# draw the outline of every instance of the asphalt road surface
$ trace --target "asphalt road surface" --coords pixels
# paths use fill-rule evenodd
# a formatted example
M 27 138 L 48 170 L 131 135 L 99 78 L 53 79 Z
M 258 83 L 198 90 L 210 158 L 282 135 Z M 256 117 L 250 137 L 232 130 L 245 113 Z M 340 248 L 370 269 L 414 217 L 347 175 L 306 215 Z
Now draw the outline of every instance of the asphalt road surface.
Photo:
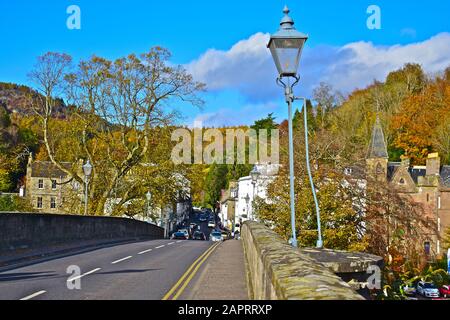
M 168 292 L 172 294 L 171 298 L 178 296 L 189 291 L 194 271 L 198 271 L 211 252 L 215 249 L 215 245 L 207 241 L 190 241 L 157 240 L 153 241 L 124 244 L 50 260 L 11 270 L 0 272 L 0 300 L 158 300 L 169 297 Z

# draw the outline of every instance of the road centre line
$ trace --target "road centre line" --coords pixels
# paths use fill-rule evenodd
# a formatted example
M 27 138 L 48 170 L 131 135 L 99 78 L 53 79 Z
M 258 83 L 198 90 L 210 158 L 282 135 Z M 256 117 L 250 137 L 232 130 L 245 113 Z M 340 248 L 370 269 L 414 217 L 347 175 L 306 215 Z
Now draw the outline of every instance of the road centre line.
M 152 251 L 154 249 L 149 249 L 138 253 L 138 255 L 142 255 Z
M 172 245 L 176 243 L 174 242 L 170 242 L 172 243 L 168 243 L 168 245 Z
M 71 278 L 68 279 L 67 282 L 71 282 L 82 278 L 86 276 L 94 273 L 101 270 L 101 268 L 97 268 L 81 275 Z
M 132 258 L 132 256 L 128 256 L 128 257 L 123 258 L 115 261 L 110 264 L 117 264 L 124 261 L 128 260 Z
M 155 248 L 155 249 L 159 249 L 165 247 L 165 245 L 161 245 L 161 246 Z
M 46 293 L 47 292 L 43 290 L 38 292 L 37 292 L 21 299 L 19 300 L 23 301 L 30 300 L 38 296 Z

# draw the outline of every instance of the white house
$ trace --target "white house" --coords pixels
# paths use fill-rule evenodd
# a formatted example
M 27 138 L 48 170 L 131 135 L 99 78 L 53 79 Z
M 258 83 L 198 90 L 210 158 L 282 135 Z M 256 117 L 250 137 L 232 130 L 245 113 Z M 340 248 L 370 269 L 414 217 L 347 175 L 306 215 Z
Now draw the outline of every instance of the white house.
M 270 164 L 257 164 L 253 170 L 251 175 L 246 177 L 241 178 L 238 182 L 236 207 L 235 224 L 250 220 L 256 220 L 253 205 L 255 198 L 267 199 L 267 189 L 269 184 L 274 181 L 280 169 L 280 165 Z

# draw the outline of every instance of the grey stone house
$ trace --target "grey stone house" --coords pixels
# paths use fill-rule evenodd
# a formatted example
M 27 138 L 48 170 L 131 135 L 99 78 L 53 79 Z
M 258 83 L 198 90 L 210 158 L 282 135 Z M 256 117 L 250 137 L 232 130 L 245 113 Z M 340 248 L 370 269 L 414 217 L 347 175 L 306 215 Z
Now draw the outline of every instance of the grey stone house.
M 26 183 L 26 190 L 25 195 L 30 201 L 34 209 L 41 212 L 52 213 L 64 213 L 63 209 L 68 186 L 67 185 L 67 175 L 53 164 L 47 161 L 33 161 L 32 155 L 30 155 L 27 166 Z M 73 165 L 70 163 L 61 163 L 65 168 L 70 169 Z

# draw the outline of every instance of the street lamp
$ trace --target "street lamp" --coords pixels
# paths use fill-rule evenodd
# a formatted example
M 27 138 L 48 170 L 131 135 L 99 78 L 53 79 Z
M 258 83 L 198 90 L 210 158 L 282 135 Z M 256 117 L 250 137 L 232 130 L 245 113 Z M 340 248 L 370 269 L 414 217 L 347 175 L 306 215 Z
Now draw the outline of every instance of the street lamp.
M 82 167 L 85 177 L 85 208 L 84 215 L 86 216 L 88 213 L 88 186 L 90 177 L 92 173 L 93 167 L 90 162 L 89 159 Z
M 147 209 L 146 211 L 147 219 L 150 215 L 150 204 L 152 197 L 152 195 L 150 191 L 149 190 L 146 194 L 147 204 Z
M 252 180 L 253 190 L 253 202 L 255 201 L 256 197 L 256 188 L 257 182 L 261 174 L 258 170 L 256 164 L 250 174 Z M 252 209 L 252 213 L 251 217 L 253 221 L 253 207 Z
M 246 197 L 244 199 L 246 203 L 246 207 L 247 211 L 246 214 L 248 220 L 249 217 L 249 207 L 250 197 L 248 193 L 247 193 Z
M 293 20 L 289 15 L 290 11 L 286 5 L 283 11 L 285 15 L 281 21 L 279 31 L 272 35 L 268 44 L 271 53 L 279 74 L 277 80 L 277 84 L 284 88 L 286 100 L 288 107 L 289 129 L 289 158 L 290 180 L 290 201 L 291 213 L 292 245 L 298 247 L 297 240 L 295 222 L 295 211 L 294 170 L 294 155 L 293 134 L 292 105 L 295 100 L 299 100 L 294 95 L 293 88 L 300 80 L 298 74 L 298 70 L 300 59 L 304 45 L 308 39 L 307 35 L 300 32 L 295 29 Z M 318 221 L 319 239 L 316 246 L 320 248 L 323 246 L 321 234 L 320 217 L 320 212 L 317 210 Z M 315 188 L 312 186 L 314 197 L 315 195 Z M 294 78 L 291 85 L 291 78 Z M 309 161 L 307 161 L 309 171 Z M 305 131 L 307 130 L 307 126 L 305 126 Z M 303 111 L 306 115 L 306 110 Z

